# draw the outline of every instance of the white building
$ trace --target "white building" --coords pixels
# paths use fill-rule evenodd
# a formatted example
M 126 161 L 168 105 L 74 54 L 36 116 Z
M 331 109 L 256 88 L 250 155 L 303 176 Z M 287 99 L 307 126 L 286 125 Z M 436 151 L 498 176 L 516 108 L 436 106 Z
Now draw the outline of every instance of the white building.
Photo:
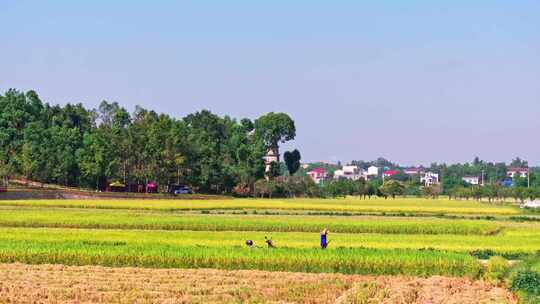
M 528 168 L 509 168 L 507 172 L 507 176 L 511 178 L 515 178 L 513 177 L 517 174 L 519 174 L 519 176 L 525 178 L 528 176 L 529 170 Z
M 428 187 L 434 185 L 439 184 L 439 173 L 427 172 L 421 177 L 421 183 Z
M 424 172 L 424 168 L 420 167 L 411 167 L 403 170 L 404 173 L 408 175 L 418 175 L 423 173 Z
M 338 170 L 334 171 L 334 179 L 340 179 L 359 180 L 360 178 L 364 178 L 363 170 L 359 169 L 358 166 L 350 165 L 346 166 L 343 166 L 341 170 Z
M 465 176 L 461 179 L 465 182 L 471 185 L 479 185 L 480 183 L 480 178 L 477 176 Z
M 379 174 L 379 168 L 375 166 L 370 166 L 367 171 L 367 175 L 370 176 L 378 176 Z
M 266 173 L 270 171 L 271 164 L 274 162 L 279 162 L 279 152 L 278 148 L 270 148 L 267 153 L 263 158 L 264 158 L 265 166 L 265 171 Z

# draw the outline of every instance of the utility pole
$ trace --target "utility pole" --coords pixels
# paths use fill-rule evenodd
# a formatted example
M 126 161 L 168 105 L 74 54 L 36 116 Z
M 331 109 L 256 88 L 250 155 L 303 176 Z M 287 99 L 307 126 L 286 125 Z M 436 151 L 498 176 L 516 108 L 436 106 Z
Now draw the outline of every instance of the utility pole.
M 482 176 L 481 177 L 482 181 L 481 185 L 484 186 L 485 184 L 484 172 L 486 171 L 482 170 Z
M 530 171 L 528 167 L 527 172 L 528 184 L 528 188 L 530 188 Z

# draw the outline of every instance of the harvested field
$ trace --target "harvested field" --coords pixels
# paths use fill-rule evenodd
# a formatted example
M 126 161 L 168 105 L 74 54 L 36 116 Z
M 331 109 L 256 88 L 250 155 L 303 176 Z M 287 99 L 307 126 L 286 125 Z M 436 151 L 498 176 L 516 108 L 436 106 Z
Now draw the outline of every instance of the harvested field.
M 231 271 L 200 269 L 196 270 L 123 268 L 112 268 L 92 266 L 79 267 L 58 265 L 50 265 L 0 264 L 0 303 L 209 303 L 498 303 L 517 303 L 512 294 L 506 290 L 480 281 L 472 281 L 467 279 L 436 277 L 425 279 L 406 277 L 387 277 L 350 276 L 335 274 L 315 274 L 251 271 Z

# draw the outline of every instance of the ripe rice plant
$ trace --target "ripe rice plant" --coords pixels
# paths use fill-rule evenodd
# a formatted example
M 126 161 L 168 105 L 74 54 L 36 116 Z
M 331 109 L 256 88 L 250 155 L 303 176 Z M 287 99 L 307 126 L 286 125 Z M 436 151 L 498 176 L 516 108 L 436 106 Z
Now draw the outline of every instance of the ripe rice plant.
M 31 208 L 27 209 L 0 209 L 0 227 L 46 227 L 120 229 L 171 230 L 222 231 L 257 231 L 280 232 L 318 232 L 328 226 L 332 232 L 345 233 L 374 233 L 397 234 L 449 234 L 472 235 L 493 235 L 500 231 L 501 225 L 492 221 L 470 220 L 450 220 L 430 218 L 414 218 L 356 217 L 306 216 L 274 216 L 252 215 L 204 215 L 160 213 L 140 211 L 110 210 L 85 210 L 41 208 Z
M 455 214 L 478 215 L 516 215 L 522 213 L 518 208 L 507 206 L 498 206 L 470 201 L 453 201 L 446 199 L 433 200 L 417 198 L 404 198 L 392 200 L 374 199 L 365 200 L 352 198 L 345 199 L 293 199 L 275 200 L 253 199 L 207 200 L 74 200 L 44 200 L 12 201 L 0 201 L 0 206 L 20 206 L 76 208 L 111 209 L 128 209 L 172 211 L 187 210 L 278 210 L 362 212 L 371 213 L 398 212 L 424 214 Z
M 209 268 L 232 269 L 253 269 L 277 271 L 291 271 L 325 273 L 368 274 L 412 275 L 425 277 L 433 275 L 478 277 L 483 267 L 473 258 L 465 254 L 433 251 L 364 249 L 338 249 L 326 251 L 315 249 L 281 248 L 276 249 L 256 248 L 252 249 L 237 247 L 182 247 L 162 245 L 149 246 L 100 244 L 88 244 L 72 242 L 45 242 L 39 241 L 31 243 L 21 241 L 0 244 L 0 262 L 7 263 L 19 262 L 33 264 L 97 265 L 118 267 L 127 266 L 158 268 Z
M 319 233 L 289 232 L 231 231 L 180 231 L 146 230 L 75 229 L 55 228 L 0 228 L 0 243 L 7 243 L 21 241 L 30 244 L 40 241 L 77 243 L 88 242 L 108 242 L 152 247 L 164 245 L 168 246 L 197 247 L 227 247 L 244 246 L 245 240 L 254 240 L 256 246 L 263 246 L 265 236 L 272 236 L 277 247 L 300 248 L 319 248 Z M 519 230 L 509 230 L 493 236 L 469 235 L 462 235 L 388 234 L 366 233 L 359 234 L 335 233 L 330 234 L 330 249 L 343 248 L 413 249 L 421 250 L 432 249 L 465 253 L 480 250 L 491 250 L 495 255 L 514 256 L 535 253 L 540 246 L 540 233 L 519 236 Z
M 128 266 L 171 268 L 210 268 L 316 272 L 337 272 L 349 274 L 399 274 L 421 276 L 440 275 L 478 277 L 483 269 L 470 252 L 486 252 L 507 257 L 535 253 L 540 247 L 540 223 L 533 222 L 521 223 L 500 220 L 480 220 L 475 215 L 485 216 L 519 214 L 519 210 L 513 207 L 444 200 L 401 199 L 393 200 L 362 200 L 349 198 L 330 200 L 280 200 L 150 201 L 133 200 L 85 201 L 58 200 L 54 201 L 0 201 L 0 262 L 47 263 L 79 265 Z M 358 216 L 332 216 L 308 215 L 313 212 L 356 212 L 382 214 Z M 319 231 L 326 227 L 330 228 L 330 247 L 326 250 L 320 250 Z M 259 209 L 296 214 L 266 215 L 253 214 Z M 423 216 L 413 217 L 381 216 L 384 212 L 405 213 Z M 468 219 L 443 219 L 432 215 L 469 215 Z M 273 239 L 276 249 L 267 249 L 264 243 L 266 235 Z M 256 245 L 250 249 L 245 246 L 245 240 L 253 240 Z M 251 210 L 245 214 L 231 214 L 233 210 Z M 224 214 L 216 214 L 222 210 L 229 210 Z M 206 210 L 210 214 L 199 214 Z

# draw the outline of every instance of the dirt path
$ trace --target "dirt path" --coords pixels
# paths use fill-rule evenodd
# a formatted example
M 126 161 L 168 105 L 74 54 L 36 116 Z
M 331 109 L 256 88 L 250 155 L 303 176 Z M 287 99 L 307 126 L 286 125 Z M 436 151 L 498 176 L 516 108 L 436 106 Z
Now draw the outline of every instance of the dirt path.
M 335 274 L 315 274 L 251 271 L 229 271 L 206 269 L 191 270 L 169 269 L 113 268 L 90 266 L 79 267 L 55 265 L 0 264 L 0 303 L 313 303 L 438 303 L 516 303 L 512 294 L 503 288 L 496 287 L 484 282 L 453 278 L 433 277 L 428 279 L 401 277 L 384 277 L 350 276 Z

